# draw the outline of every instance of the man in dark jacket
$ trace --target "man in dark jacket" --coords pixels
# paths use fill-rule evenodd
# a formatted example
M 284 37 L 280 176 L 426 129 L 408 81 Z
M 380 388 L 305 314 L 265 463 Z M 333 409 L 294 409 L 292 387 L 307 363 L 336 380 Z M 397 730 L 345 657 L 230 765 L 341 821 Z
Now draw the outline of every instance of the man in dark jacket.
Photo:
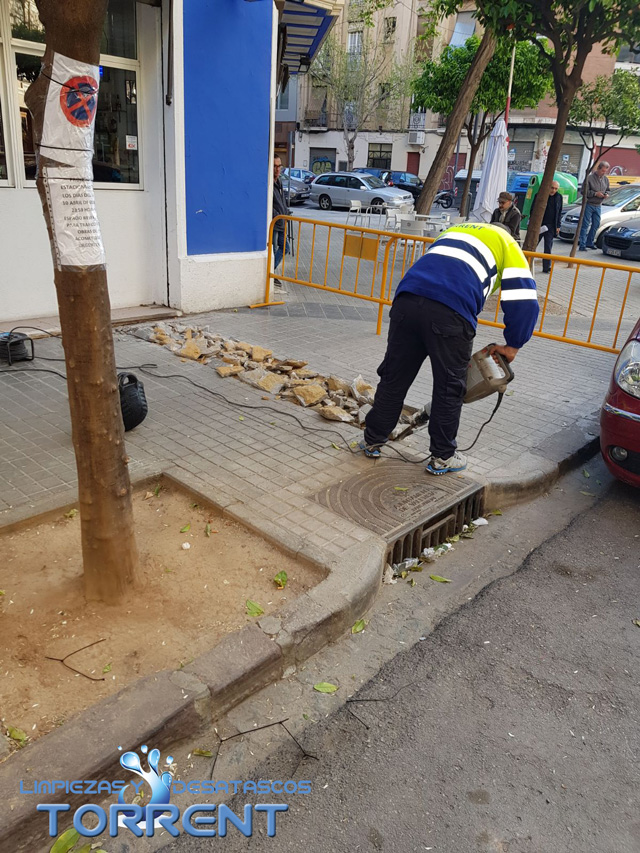
M 513 203 L 514 196 L 508 192 L 504 191 L 499 194 L 498 201 L 498 207 L 493 212 L 491 219 L 491 223 L 496 223 L 503 224 L 508 229 L 510 233 L 516 240 L 520 240 L 520 229 L 521 213 L 517 207 Z
M 277 154 L 274 158 L 274 174 L 272 214 L 274 218 L 279 215 L 288 215 L 290 211 L 286 202 L 285 194 L 280 176 L 282 168 L 281 158 Z M 287 249 L 286 228 L 287 222 L 284 220 L 280 220 L 275 223 L 273 233 L 274 272 L 278 268 Z M 274 286 L 282 291 L 283 285 L 278 279 L 274 279 Z
M 559 184 L 557 181 L 553 181 L 551 187 L 543 219 L 538 243 L 542 238 L 544 241 L 543 250 L 545 254 L 551 254 L 553 250 L 553 240 L 559 234 L 563 205 L 562 195 L 558 192 Z M 551 268 L 551 261 L 543 258 L 542 269 L 543 273 L 549 273 Z

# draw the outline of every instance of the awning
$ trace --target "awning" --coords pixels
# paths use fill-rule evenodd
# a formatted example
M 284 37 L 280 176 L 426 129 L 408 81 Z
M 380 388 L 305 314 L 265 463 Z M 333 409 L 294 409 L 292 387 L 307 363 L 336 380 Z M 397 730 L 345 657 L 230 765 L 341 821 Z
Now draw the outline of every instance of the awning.
M 307 71 L 311 62 L 319 50 L 329 31 L 343 8 L 344 0 L 305 0 L 286 0 L 280 21 L 286 28 L 286 46 L 282 63 L 288 66 L 290 75 Z

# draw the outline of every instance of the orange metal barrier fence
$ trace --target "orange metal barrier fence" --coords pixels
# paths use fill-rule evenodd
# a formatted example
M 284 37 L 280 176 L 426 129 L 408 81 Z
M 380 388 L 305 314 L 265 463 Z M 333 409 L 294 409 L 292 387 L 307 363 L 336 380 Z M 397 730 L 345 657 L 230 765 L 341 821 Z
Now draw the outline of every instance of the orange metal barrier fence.
M 273 279 L 378 304 L 377 334 L 381 333 L 384 306 L 391 306 L 394 288 L 409 267 L 424 254 L 437 235 L 429 236 L 280 215 L 272 221 L 269 234 L 268 265 L 264 301 L 250 307 L 254 308 L 285 304 L 271 298 Z M 534 252 L 524 252 L 535 274 L 535 265 L 546 259 L 551 265 L 548 281 L 539 289 L 540 315 L 534 336 L 613 353 L 618 353 L 623 321 L 633 322 L 640 313 L 640 287 L 634 297 L 635 316 L 625 317 L 634 273 L 640 275 L 640 267 Z M 289 250 L 283 257 L 281 273 L 272 271 L 274 229 L 278 220 L 286 223 L 286 244 Z M 504 329 L 499 321 L 500 301 L 496 299 L 495 312 L 490 297 L 478 323 Z

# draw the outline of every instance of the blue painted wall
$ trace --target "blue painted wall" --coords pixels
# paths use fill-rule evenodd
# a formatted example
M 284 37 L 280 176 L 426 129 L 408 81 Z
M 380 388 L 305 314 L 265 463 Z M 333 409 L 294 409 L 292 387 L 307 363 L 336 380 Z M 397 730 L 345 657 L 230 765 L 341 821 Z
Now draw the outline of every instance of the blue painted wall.
M 184 75 L 187 245 L 189 255 L 264 250 L 266 245 L 267 227 L 270 129 L 270 102 L 273 4 L 270 0 L 184 0 Z

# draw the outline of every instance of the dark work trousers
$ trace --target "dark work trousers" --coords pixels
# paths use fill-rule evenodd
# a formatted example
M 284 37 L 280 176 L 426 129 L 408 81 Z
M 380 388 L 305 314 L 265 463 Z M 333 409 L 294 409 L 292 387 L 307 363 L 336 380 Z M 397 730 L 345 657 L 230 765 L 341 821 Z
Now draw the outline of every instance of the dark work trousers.
M 430 358 L 433 377 L 432 409 L 429 422 L 430 450 L 434 456 L 449 460 L 456 448 L 456 438 L 466 386 L 466 375 L 472 352 L 472 343 L 476 333 L 471 324 L 455 311 L 442 303 L 404 291 L 394 300 L 390 313 L 390 324 L 386 354 L 378 370 L 380 381 L 377 388 L 373 407 L 366 418 L 364 439 L 368 446 L 383 444 L 397 424 L 405 398 L 425 359 Z
M 546 254 L 553 254 L 553 243 L 555 236 L 555 230 L 553 226 L 547 226 L 548 230 L 541 235 L 539 239 L 544 241 L 543 246 L 543 252 Z M 551 261 L 547 259 L 542 259 L 542 268 L 544 272 L 549 272 L 551 268 Z

